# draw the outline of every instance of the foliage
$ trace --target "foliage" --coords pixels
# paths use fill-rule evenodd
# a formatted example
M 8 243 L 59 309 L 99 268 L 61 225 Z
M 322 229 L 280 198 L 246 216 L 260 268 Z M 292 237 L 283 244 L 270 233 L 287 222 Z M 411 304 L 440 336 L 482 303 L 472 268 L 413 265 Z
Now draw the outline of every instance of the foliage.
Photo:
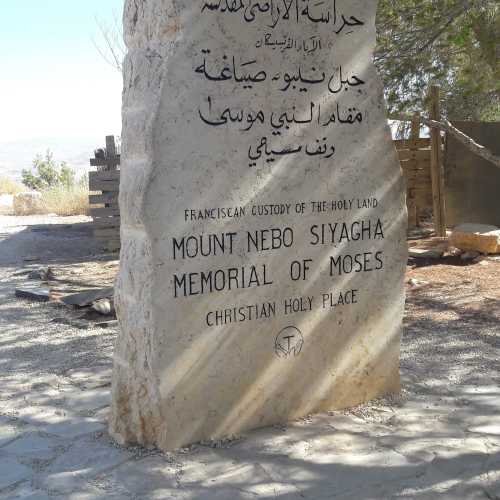
M 37 155 L 33 162 L 33 170 L 23 170 L 22 175 L 23 183 L 31 189 L 36 190 L 41 192 L 41 202 L 34 213 L 53 213 L 60 216 L 79 215 L 84 215 L 88 214 L 89 208 L 89 194 L 87 177 L 85 176 L 78 180 L 75 171 L 64 162 L 58 163 L 54 160 L 53 155 L 50 151 L 47 151 L 44 157 Z
M 59 166 L 55 161 L 52 153 L 48 150 L 45 156 L 37 155 L 33 162 L 34 171 L 25 169 L 22 170 L 22 180 L 24 185 L 33 190 L 42 190 L 59 186 L 70 188 L 75 185 L 76 179 L 75 171 L 68 166 L 65 162 L 61 162 Z
M 430 83 L 440 83 L 443 92 L 442 103 L 444 114 L 450 119 L 500 120 L 500 2 L 496 0 L 381 0 L 379 5 L 378 24 L 378 44 L 375 61 L 384 80 L 390 113 L 421 111 L 427 109 L 426 94 Z

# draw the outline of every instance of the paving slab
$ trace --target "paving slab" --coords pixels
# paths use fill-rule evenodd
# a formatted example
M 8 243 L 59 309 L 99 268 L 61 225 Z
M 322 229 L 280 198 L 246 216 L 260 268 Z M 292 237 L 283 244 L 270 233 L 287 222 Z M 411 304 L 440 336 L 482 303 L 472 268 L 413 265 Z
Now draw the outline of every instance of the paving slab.
M 13 500 L 50 500 L 51 498 L 47 493 L 41 490 L 35 490 L 30 486 L 30 482 L 26 481 L 17 488 L 6 493 L 2 496 L 0 493 L 0 499 Z
M 2 451 L 0 451 L 0 490 L 11 486 L 32 476 L 32 469 L 20 463 L 14 458 L 8 456 Z
M 111 382 L 112 372 L 111 366 L 107 365 L 105 366 L 101 366 L 84 368 L 69 370 L 66 374 L 70 381 L 84 389 L 92 389 L 100 387 L 110 386 Z
M 179 470 L 178 464 L 171 459 L 166 458 L 162 456 L 148 456 L 131 460 L 116 468 L 108 474 L 103 474 L 97 477 L 97 479 L 103 487 L 112 491 L 139 497 L 152 498 L 156 495 L 163 494 L 170 494 L 178 489 L 177 475 Z M 183 493 L 178 491 L 179 496 Z M 163 498 L 170 498 L 168 495 Z
M 127 461 L 132 457 L 131 453 L 113 446 L 106 440 L 100 441 L 87 437 L 73 442 L 72 446 L 64 453 L 60 455 L 42 472 L 36 475 L 35 480 L 36 486 L 50 492 L 61 493 L 70 493 L 97 476 Z
M 65 438 L 76 438 L 94 432 L 105 430 L 106 426 L 104 422 L 91 416 L 84 416 L 57 406 L 51 407 L 46 406 L 42 407 L 28 405 L 15 409 L 8 408 L 3 410 L 10 416 L 17 418 L 26 424 L 39 431 Z
M 111 400 L 110 387 L 101 387 L 99 388 L 86 389 L 82 390 L 76 389 L 72 391 L 68 391 L 64 395 L 63 407 L 71 411 L 80 413 L 88 411 L 97 410 L 109 405 Z
M 3 448 L 6 453 L 13 455 L 25 460 L 49 460 L 55 458 L 61 448 L 68 445 L 68 442 L 63 440 L 42 435 L 36 432 L 27 432 L 11 443 Z
M 19 428 L 11 424 L 12 420 L 6 417 L 0 417 L 0 448 L 6 445 L 21 435 L 21 432 Z
M 320 451 L 311 453 L 303 459 L 296 459 L 290 456 L 290 460 L 282 461 L 271 460 L 261 464 L 267 471 L 287 482 L 292 484 L 308 498 L 320 499 L 333 498 L 363 488 L 393 481 L 405 481 L 423 472 L 424 464 L 412 464 L 407 458 L 391 450 L 375 450 L 370 453 L 359 453 L 357 449 L 348 454 L 329 453 L 324 449 Z

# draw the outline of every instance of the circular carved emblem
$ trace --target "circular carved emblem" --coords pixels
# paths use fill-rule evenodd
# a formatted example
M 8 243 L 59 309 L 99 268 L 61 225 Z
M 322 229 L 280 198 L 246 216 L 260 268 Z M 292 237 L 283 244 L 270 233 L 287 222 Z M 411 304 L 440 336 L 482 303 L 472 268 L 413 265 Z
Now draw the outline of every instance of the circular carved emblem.
M 289 326 L 280 331 L 275 340 L 275 352 L 278 357 L 283 358 L 297 357 L 301 352 L 304 342 L 303 336 L 300 330 L 294 326 Z

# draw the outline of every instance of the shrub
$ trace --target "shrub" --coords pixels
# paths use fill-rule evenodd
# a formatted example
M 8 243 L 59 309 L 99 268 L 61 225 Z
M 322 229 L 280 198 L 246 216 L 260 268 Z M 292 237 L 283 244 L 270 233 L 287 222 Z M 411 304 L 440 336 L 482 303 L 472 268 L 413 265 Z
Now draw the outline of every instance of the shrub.
M 44 157 L 37 155 L 33 162 L 33 170 L 23 170 L 22 175 L 24 186 L 39 193 L 40 200 L 31 207 L 19 209 L 17 215 L 47 214 L 52 213 L 60 216 L 85 215 L 89 214 L 89 199 L 88 180 L 85 175 L 77 181 L 75 171 L 64 162 L 57 164 L 53 158 L 52 154 L 49 149 Z M 22 187 L 18 192 L 27 190 Z
M 75 171 L 68 166 L 65 162 L 61 162 L 58 166 L 49 149 L 44 157 L 37 155 L 33 161 L 33 165 L 34 171 L 25 169 L 22 170 L 22 177 L 23 183 L 29 188 L 33 190 L 40 190 L 52 188 L 58 186 L 64 186 L 67 188 L 74 186 L 76 179 Z

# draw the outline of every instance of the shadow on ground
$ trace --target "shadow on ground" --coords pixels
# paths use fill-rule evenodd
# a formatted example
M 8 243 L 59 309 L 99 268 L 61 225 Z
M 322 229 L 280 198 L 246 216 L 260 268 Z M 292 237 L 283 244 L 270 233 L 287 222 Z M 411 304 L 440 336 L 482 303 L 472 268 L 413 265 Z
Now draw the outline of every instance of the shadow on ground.
M 57 264 L 79 262 L 89 259 L 93 256 L 103 254 L 102 245 L 93 238 L 92 233 L 93 227 L 88 217 L 56 217 L 36 216 L 28 217 L 0 216 L 0 267 L 19 265 L 26 263 L 49 263 Z M 39 223 L 38 221 L 47 221 L 47 223 Z
M 497 299 L 441 282 L 409 291 L 402 349 L 403 391 L 401 397 L 378 401 L 347 411 L 315 416 L 282 426 L 261 429 L 234 440 L 201 444 L 170 454 L 136 448 L 122 449 L 111 441 L 106 431 L 110 394 L 110 378 L 115 330 L 80 330 L 52 321 L 63 312 L 55 306 L 25 302 L 13 296 L 15 266 L 3 260 L 0 267 L 0 498 L 178 499 L 226 500 L 265 499 L 354 499 L 489 499 L 500 498 L 500 378 L 498 370 L 500 306 Z M 86 226 L 63 229 L 41 225 L 12 234 L 0 241 L 0 256 L 12 251 L 34 236 L 39 240 L 34 247 L 42 260 L 53 257 L 55 262 L 68 262 L 65 247 L 83 239 L 82 253 L 69 255 L 74 259 L 95 259 Z

